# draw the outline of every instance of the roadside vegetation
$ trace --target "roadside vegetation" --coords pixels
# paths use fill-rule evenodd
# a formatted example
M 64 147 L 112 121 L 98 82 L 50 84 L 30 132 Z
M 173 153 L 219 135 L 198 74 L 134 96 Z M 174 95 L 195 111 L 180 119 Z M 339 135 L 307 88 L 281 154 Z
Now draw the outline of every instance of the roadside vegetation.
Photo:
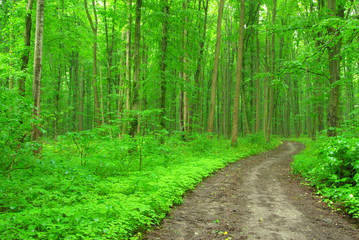
M 266 143 L 263 135 L 257 134 L 240 139 L 237 147 L 231 147 L 229 140 L 217 139 L 209 140 L 205 135 L 192 135 L 184 142 L 182 135 L 174 135 L 170 137 L 151 134 L 144 137 L 118 139 L 109 137 L 104 127 L 89 131 L 77 133 L 69 133 L 60 137 L 57 142 L 50 142 L 44 145 L 41 158 L 36 158 L 24 152 L 23 156 L 18 156 L 16 167 L 10 172 L 2 165 L 0 181 L 0 239 L 138 239 L 143 231 L 162 220 L 173 205 L 182 203 L 183 195 L 212 173 L 230 163 L 247 156 L 263 152 L 276 147 L 280 144 L 279 138 L 273 138 L 271 143 Z M 161 144 L 164 138 L 166 143 Z
M 300 154 L 295 156 L 292 165 L 293 172 L 300 174 L 309 182 L 318 189 L 317 193 L 325 197 L 324 201 L 336 209 L 341 209 L 346 211 L 355 218 L 359 218 L 359 138 L 357 124 L 351 123 L 344 126 L 338 130 L 338 136 L 332 137 L 321 136 L 317 141 L 302 138 L 298 140 L 306 145 L 306 149 Z

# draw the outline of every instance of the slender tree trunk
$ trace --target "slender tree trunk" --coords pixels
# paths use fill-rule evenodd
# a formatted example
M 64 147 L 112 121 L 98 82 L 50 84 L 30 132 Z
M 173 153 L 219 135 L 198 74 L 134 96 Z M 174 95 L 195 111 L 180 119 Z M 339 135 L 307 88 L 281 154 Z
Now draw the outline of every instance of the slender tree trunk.
M 202 125 L 203 113 L 202 109 L 203 97 L 202 91 L 201 91 L 203 83 L 203 77 L 204 68 L 202 67 L 203 63 L 204 47 L 206 36 L 207 29 L 208 9 L 209 0 L 203 0 L 204 17 L 203 30 L 202 37 L 199 41 L 199 54 L 198 58 L 196 71 L 195 76 L 195 83 L 198 88 L 197 92 L 197 96 L 196 111 L 199 117 L 199 125 Z M 202 132 L 202 128 L 198 129 L 200 133 Z M 202 1 L 199 1 L 199 4 L 202 4 Z M 199 31 L 199 34 L 201 34 L 201 31 Z
M 336 41 L 332 45 L 328 46 L 328 58 L 329 62 L 330 82 L 329 80 L 331 91 L 330 89 L 328 116 L 327 115 L 328 121 L 328 136 L 330 137 L 338 135 L 335 128 L 339 126 L 339 105 L 340 87 L 337 83 L 340 79 L 340 59 L 338 56 L 340 52 L 341 42 L 340 38 Z M 336 6 L 336 0 L 327 0 L 328 7 L 331 11 L 331 15 L 335 16 L 337 15 Z M 337 30 L 331 27 L 330 26 L 329 31 L 329 35 L 334 35 Z
M 291 121 L 292 103 L 291 99 L 292 95 L 293 90 L 292 92 L 291 76 L 289 74 L 287 78 L 288 84 L 288 89 L 286 103 L 286 137 L 291 137 Z
M 109 40 L 108 28 L 107 15 L 105 14 L 104 16 L 105 30 L 106 40 L 107 60 L 107 80 L 108 86 L 107 107 L 107 112 L 108 118 L 107 116 L 107 121 L 110 125 L 111 119 L 111 104 L 112 84 L 112 75 L 113 55 L 113 49 L 115 33 L 115 17 L 112 18 L 112 26 L 111 39 L 111 43 Z M 113 16 L 117 15 L 116 14 L 116 6 L 117 0 L 114 0 Z M 106 0 L 104 0 L 103 5 L 104 3 L 104 11 L 106 12 L 107 11 L 106 6 Z
M 312 133 L 312 122 L 311 109 L 310 100 L 310 91 L 309 93 L 310 87 L 310 77 L 309 70 L 307 67 L 307 81 L 306 85 L 307 91 L 306 95 L 307 99 L 307 130 L 308 138 L 310 138 Z
M 104 112 L 103 90 L 102 76 L 101 63 L 99 60 L 99 72 L 100 88 L 100 101 L 101 117 L 101 124 L 104 124 L 105 123 Z
M 141 33 L 140 29 L 141 19 L 141 12 L 142 0 L 136 0 L 136 10 L 135 25 L 134 52 L 134 73 L 133 78 L 134 82 L 133 91 L 133 95 L 132 110 L 135 112 L 133 118 L 134 119 L 131 124 L 131 126 L 130 135 L 135 136 L 138 132 L 137 133 L 138 127 L 138 116 L 139 116 L 137 112 L 140 110 L 139 105 L 139 98 L 140 76 L 140 67 L 141 62 L 140 53 L 140 47 Z
M 168 21 L 169 9 L 168 0 L 162 0 L 163 6 L 163 13 L 164 19 L 162 25 L 162 29 L 161 50 L 162 50 L 161 57 L 161 67 L 160 65 L 161 71 L 161 95 L 160 110 L 161 108 L 160 122 L 161 128 L 164 129 L 166 121 L 165 122 L 166 110 L 166 88 L 167 90 L 166 83 L 167 85 L 166 76 L 166 71 L 167 63 L 166 65 L 167 55 L 167 45 L 168 39 L 167 41 L 168 29 Z
M 273 85 L 270 89 L 270 93 L 269 112 L 267 121 L 266 134 L 266 142 L 269 142 L 270 140 L 271 129 L 273 112 L 274 110 L 274 99 L 275 95 L 274 92 L 275 90 Z M 272 70 L 271 68 L 272 76 L 272 81 L 274 81 L 275 77 L 275 32 L 273 32 L 272 35 Z M 276 11 L 276 0 L 273 0 L 273 6 L 272 19 L 272 23 L 273 27 L 275 25 Z
M 57 140 L 58 134 L 58 129 L 59 115 L 59 111 L 60 113 L 59 107 L 61 82 L 61 63 L 62 59 L 59 60 L 58 69 L 58 75 L 55 96 L 55 114 L 54 131 L 54 139 Z
M 300 125 L 301 125 L 299 101 L 299 90 L 300 92 L 298 85 L 298 79 L 294 79 L 294 102 L 293 100 L 295 107 L 294 111 L 294 115 L 295 129 L 296 137 L 300 137 Z
M 208 125 L 207 132 L 209 133 L 208 137 L 211 138 L 213 137 L 210 135 L 213 131 L 214 117 L 216 105 L 216 90 L 218 77 L 219 67 L 219 59 L 221 40 L 221 29 L 223 12 L 224 4 L 225 0 L 220 0 L 220 5 L 218 9 L 217 30 L 216 45 L 215 49 L 214 68 L 212 77 L 211 92 L 211 98 L 209 115 L 208 120 Z
M 31 36 L 32 18 L 32 12 L 33 4 L 34 0 L 28 0 L 26 14 L 25 22 L 24 41 L 25 49 L 23 53 L 22 54 L 22 59 L 21 57 L 22 62 L 21 66 L 21 70 L 25 73 L 28 67 L 29 56 L 31 40 Z M 25 96 L 25 83 L 26 77 L 24 74 L 19 80 L 19 93 L 20 95 Z
M 128 12 L 129 10 L 128 17 L 128 28 L 126 34 L 126 85 L 125 83 L 126 89 L 125 112 L 125 119 L 127 115 L 128 117 L 130 113 L 131 90 L 132 86 L 131 81 L 131 33 L 132 19 L 131 8 L 132 4 L 132 0 L 128 0 Z M 128 122 L 124 122 L 123 125 L 123 134 L 124 136 L 127 132 L 127 128 Z
M 236 74 L 235 92 L 234 99 L 233 109 L 232 136 L 232 140 L 231 142 L 232 146 L 236 146 L 238 143 L 238 130 L 239 108 L 239 100 L 240 88 L 242 73 L 243 51 L 244 29 L 245 6 L 245 0 L 241 0 L 240 3 L 240 21 L 239 32 L 238 53 L 237 57 Z
M 244 124 L 245 132 L 246 134 L 250 134 L 251 133 L 250 130 L 248 117 L 247 108 L 247 104 L 245 90 L 245 84 L 243 84 L 242 97 L 243 110 L 244 120 Z M 243 75 L 242 76 L 243 78 Z
M 259 132 L 260 120 L 260 99 L 260 81 L 259 77 L 257 77 L 256 82 L 256 126 L 255 131 L 258 132 Z M 257 29 L 256 34 L 256 73 L 259 74 L 260 61 L 259 57 L 259 32 Z
M 90 23 L 93 35 L 93 80 L 92 80 L 94 96 L 94 116 L 97 126 L 101 125 L 100 114 L 100 108 L 98 99 L 97 80 L 97 41 L 98 21 L 97 14 L 94 0 L 92 0 L 92 4 L 94 15 L 95 20 L 94 23 L 88 9 L 87 0 L 84 0 L 85 7 L 87 16 Z
M 263 104 L 263 133 L 266 134 L 267 121 L 267 117 L 268 101 L 267 103 L 268 97 L 268 78 L 269 77 L 265 76 L 264 81 L 264 85 Z M 266 29 L 265 48 L 264 60 L 265 62 L 265 71 L 266 75 L 269 71 L 268 60 L 268 29 Z M 267 16 L 267 21 L 269 21 L 269 11 L 268 9 Z
M 84 131 L 83 130 L 83 120 L 84 102 L 84 91 L 83 76 L 84 70 L 82 65 L 81 68 L 81 69 L 79 81 L 79 98 L 78 119 L 78 132 Z
M 45 6 L 44 0 L 37 0 L 36 21 L 35 43 L 34 58 L 33 81 L 33 97 L 34 103 L 33 112 L 33 116 L 36 120 L 40 120 L 41 94 L 41 79 L 42 63 L 43 41 L 44 17 L 44 4 Z M 31 138 L 32 141 L 37 142 L 41 141 L 41 136 L 42 136 L 40 128 L 39 123 L 34 123 Z M 42 147 L 39 146 L 33 153 L 38 154 L 41 152 Z
M 79 81 L 79 58 L 79 53 L 78 51 L 73 53 L 74 77 L 73 75 L 74 83 L 74 89 L 72 94 L 73 100 L 73 108 L 72 113 L 73 111 L 72 127 L 72 131 L 76 131 L 77 128 L 76 121 L 78 118 L 78 113 L 75 111 L 77 111 L 79 102 L 78 103 Z
M 188 19 L 187 14 L 184 19 L 183 38 L 184 45 L 183 46 L 184 51 L 183 64 L 184 69 L 183 73 L 183 77 L 185 84 L 185 89 L 183 93 L 183 118 L 184 130 L 187 134 L 189 131 L 189 120 L 190 116 L 189 101 L 189 93 L 188 93 L 190 86 L 190 79 L 188 78 L 187 65 L 187 50 L 188 52 L 187 45 L 187 37 L 188 33 L 186 24 L 187 24 Z M 183 3 L 183 9 L 186 10 L 189 2 L 191 0 L 184 0 Z

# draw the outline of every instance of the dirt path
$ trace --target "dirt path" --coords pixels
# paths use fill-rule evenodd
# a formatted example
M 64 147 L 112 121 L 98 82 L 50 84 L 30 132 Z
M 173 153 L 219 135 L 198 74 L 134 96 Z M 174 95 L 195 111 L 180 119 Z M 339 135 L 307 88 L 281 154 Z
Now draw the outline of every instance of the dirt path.
M 208 240 L 215 239 L 262 239 L 267 240 L 274 239 L 315 240 L 324 239 L 342 240 L 349 239 L 359 239 L 359 230 L 355 227 L 359 225 L 345 215 L 333 212 L 313 194 L 311 190 L 305 187 L 301 187 L 299 183 L 290 173 L 289 165 L 292 160 L 292 156 L 304 149 L 304 145 L 291 142 L 286 142 L 276 149 L 265 154 L 254 156 L 228 166 L 204 181 L 192 192 L 185 197 L 183 205 L 174 208 L 158 229 L 153 230 L 146 235 L 145 239 L 187 240 L 198 239 Z

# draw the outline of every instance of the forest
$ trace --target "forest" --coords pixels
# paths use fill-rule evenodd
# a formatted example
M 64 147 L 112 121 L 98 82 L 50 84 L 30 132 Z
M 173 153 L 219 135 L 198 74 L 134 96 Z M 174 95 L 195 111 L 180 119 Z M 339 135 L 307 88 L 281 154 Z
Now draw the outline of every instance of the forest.
M 302 142 L 308 147 L 293 162 L 292 171 L 311 183 L 331 206 L 338 201 L 352 217 L 359 217 L 359 56 L 359 3 L 354 0 L 156 0 L 60 0 L 56 1 L 34 0 L 0 0 L 0 239 L 140 239 L 145 231 L 161 221 L 173 205 L 181 204 L 183 195 L 212 173 L 232 162 L 279 146 L 284 138 Z

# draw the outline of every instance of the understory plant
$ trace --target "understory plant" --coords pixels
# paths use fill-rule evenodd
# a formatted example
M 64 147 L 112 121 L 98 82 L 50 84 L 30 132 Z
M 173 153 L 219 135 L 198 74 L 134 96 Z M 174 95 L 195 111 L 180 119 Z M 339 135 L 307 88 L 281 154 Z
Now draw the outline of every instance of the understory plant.
M 326 197 L 325 201 L 330 205 L 342 206 L 349 213 L 355 218 L 359 218 L 359 138 L 350 134 L 350 138 L 347 134 L 343 134 L 335 137 L 321 137 L 317 142 L 306 141 L 307 148 L 303 152 L 296 156 L 292 166 L 294 173 L 299 173 L 314 186 L 318 189 L 318 193 Z
M 126 137 L 120 139 L 106 137 L 98 132 L 77 134 L 69 134 L 58 138 L 58 142 L 50 142 L 44 146 L 42 158 L 37 160 L 35 166 L 25 171 L 15 171 L 11 180 L 4 175 L 0 176 L 0 239 L 139 239 L 144 231 L 162 220 L 173 205 L 182 203 L 183 195 L 212 173 L 228 164 L 246 156 L 266 151 L 277 146 L 281 141 L 274 138 L 270 144 L 265 143 L 263 136 L 257 136 L 241 139 L 238 148 L 231 147 L 229 141 L 223 139 L 209 140 L 203 135 L 192 135 L 190 141 L 184 141 L 180 135 L 167 136 L 165 141 L 154 134 L 136 138 Z

